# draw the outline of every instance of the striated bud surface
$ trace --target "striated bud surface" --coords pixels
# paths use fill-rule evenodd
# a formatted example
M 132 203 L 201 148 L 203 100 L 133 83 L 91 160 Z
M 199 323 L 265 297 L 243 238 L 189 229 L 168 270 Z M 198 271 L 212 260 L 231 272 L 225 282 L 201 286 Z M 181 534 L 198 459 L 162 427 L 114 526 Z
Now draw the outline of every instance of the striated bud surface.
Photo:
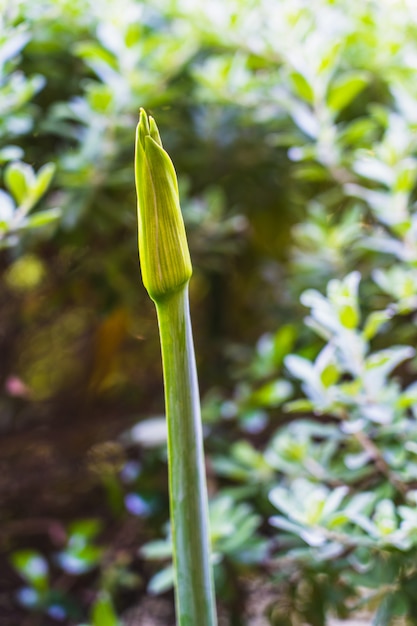
M 142 108 L 136 133 L 135 174 L 138 203 L 138 217 L 139 251 L 143 282 L 151 298 L 156 301 L 181 289 L 191 276 L 192 268 L 183 220 L 180 207 L 177 178 L 171 159 L 163 147 L 156 123 L 152 117 L 148 117 Z

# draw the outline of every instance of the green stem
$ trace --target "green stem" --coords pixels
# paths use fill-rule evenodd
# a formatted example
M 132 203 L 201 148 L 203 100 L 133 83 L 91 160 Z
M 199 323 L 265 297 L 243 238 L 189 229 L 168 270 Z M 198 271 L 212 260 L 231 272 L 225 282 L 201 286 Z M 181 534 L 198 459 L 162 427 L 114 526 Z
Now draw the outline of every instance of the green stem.
M 168 429 L 168 452 L 170 499 L 174 565 L 175 570 L 177 615 L 178 626 L 216 626 L 217 622 L 210 557 L 207 494 L 205 474 L 202 429 L 198 385 L 189 309 L 188 282 L 180 291 L 166 296 L 156 302 L 161 341 Z

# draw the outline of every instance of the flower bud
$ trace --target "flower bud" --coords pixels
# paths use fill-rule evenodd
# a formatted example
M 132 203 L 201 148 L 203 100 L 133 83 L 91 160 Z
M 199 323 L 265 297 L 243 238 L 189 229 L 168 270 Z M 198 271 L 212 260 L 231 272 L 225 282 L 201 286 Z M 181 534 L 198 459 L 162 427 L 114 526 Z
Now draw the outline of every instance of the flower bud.
M 138 203 L 138 217 L 139 251 L 143 282 L 151 298 L 156 302 L 165 296 L 178 291 L 190 280 L 192 268 L 183 220 L 180 207 L 177 178 L 172 161 L 163 147 L 156 123 L 152 117 L 148 117 L 142 108 L 136 132 L 135 174 Z

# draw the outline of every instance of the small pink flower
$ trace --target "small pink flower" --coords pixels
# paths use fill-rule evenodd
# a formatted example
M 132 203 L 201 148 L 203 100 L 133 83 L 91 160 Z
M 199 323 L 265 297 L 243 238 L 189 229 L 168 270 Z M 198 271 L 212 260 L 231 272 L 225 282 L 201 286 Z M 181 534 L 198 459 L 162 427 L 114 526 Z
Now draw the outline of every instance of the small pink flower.
M 30 393 L 30 389 L 21 379 L 16 376 L 11 375 L 6 379 L 5 384 L 5 389 L 8 395 L 15 397 L 28 397 Z

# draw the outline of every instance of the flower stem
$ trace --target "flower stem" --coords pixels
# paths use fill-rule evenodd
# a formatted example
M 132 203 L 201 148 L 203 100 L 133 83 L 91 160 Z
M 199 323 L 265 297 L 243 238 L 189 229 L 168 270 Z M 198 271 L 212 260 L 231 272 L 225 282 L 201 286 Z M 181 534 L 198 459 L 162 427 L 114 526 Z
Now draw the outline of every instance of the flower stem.
M 162 353 L 168 432 L 168 452 L 170 499 L 176 596 L 177 626 L 216 626 L 217 622 L 210 556 L 208 521 L 208 511 L 199 394 L 189 307 L 188 282 L 183 288 L 156 301 Z

